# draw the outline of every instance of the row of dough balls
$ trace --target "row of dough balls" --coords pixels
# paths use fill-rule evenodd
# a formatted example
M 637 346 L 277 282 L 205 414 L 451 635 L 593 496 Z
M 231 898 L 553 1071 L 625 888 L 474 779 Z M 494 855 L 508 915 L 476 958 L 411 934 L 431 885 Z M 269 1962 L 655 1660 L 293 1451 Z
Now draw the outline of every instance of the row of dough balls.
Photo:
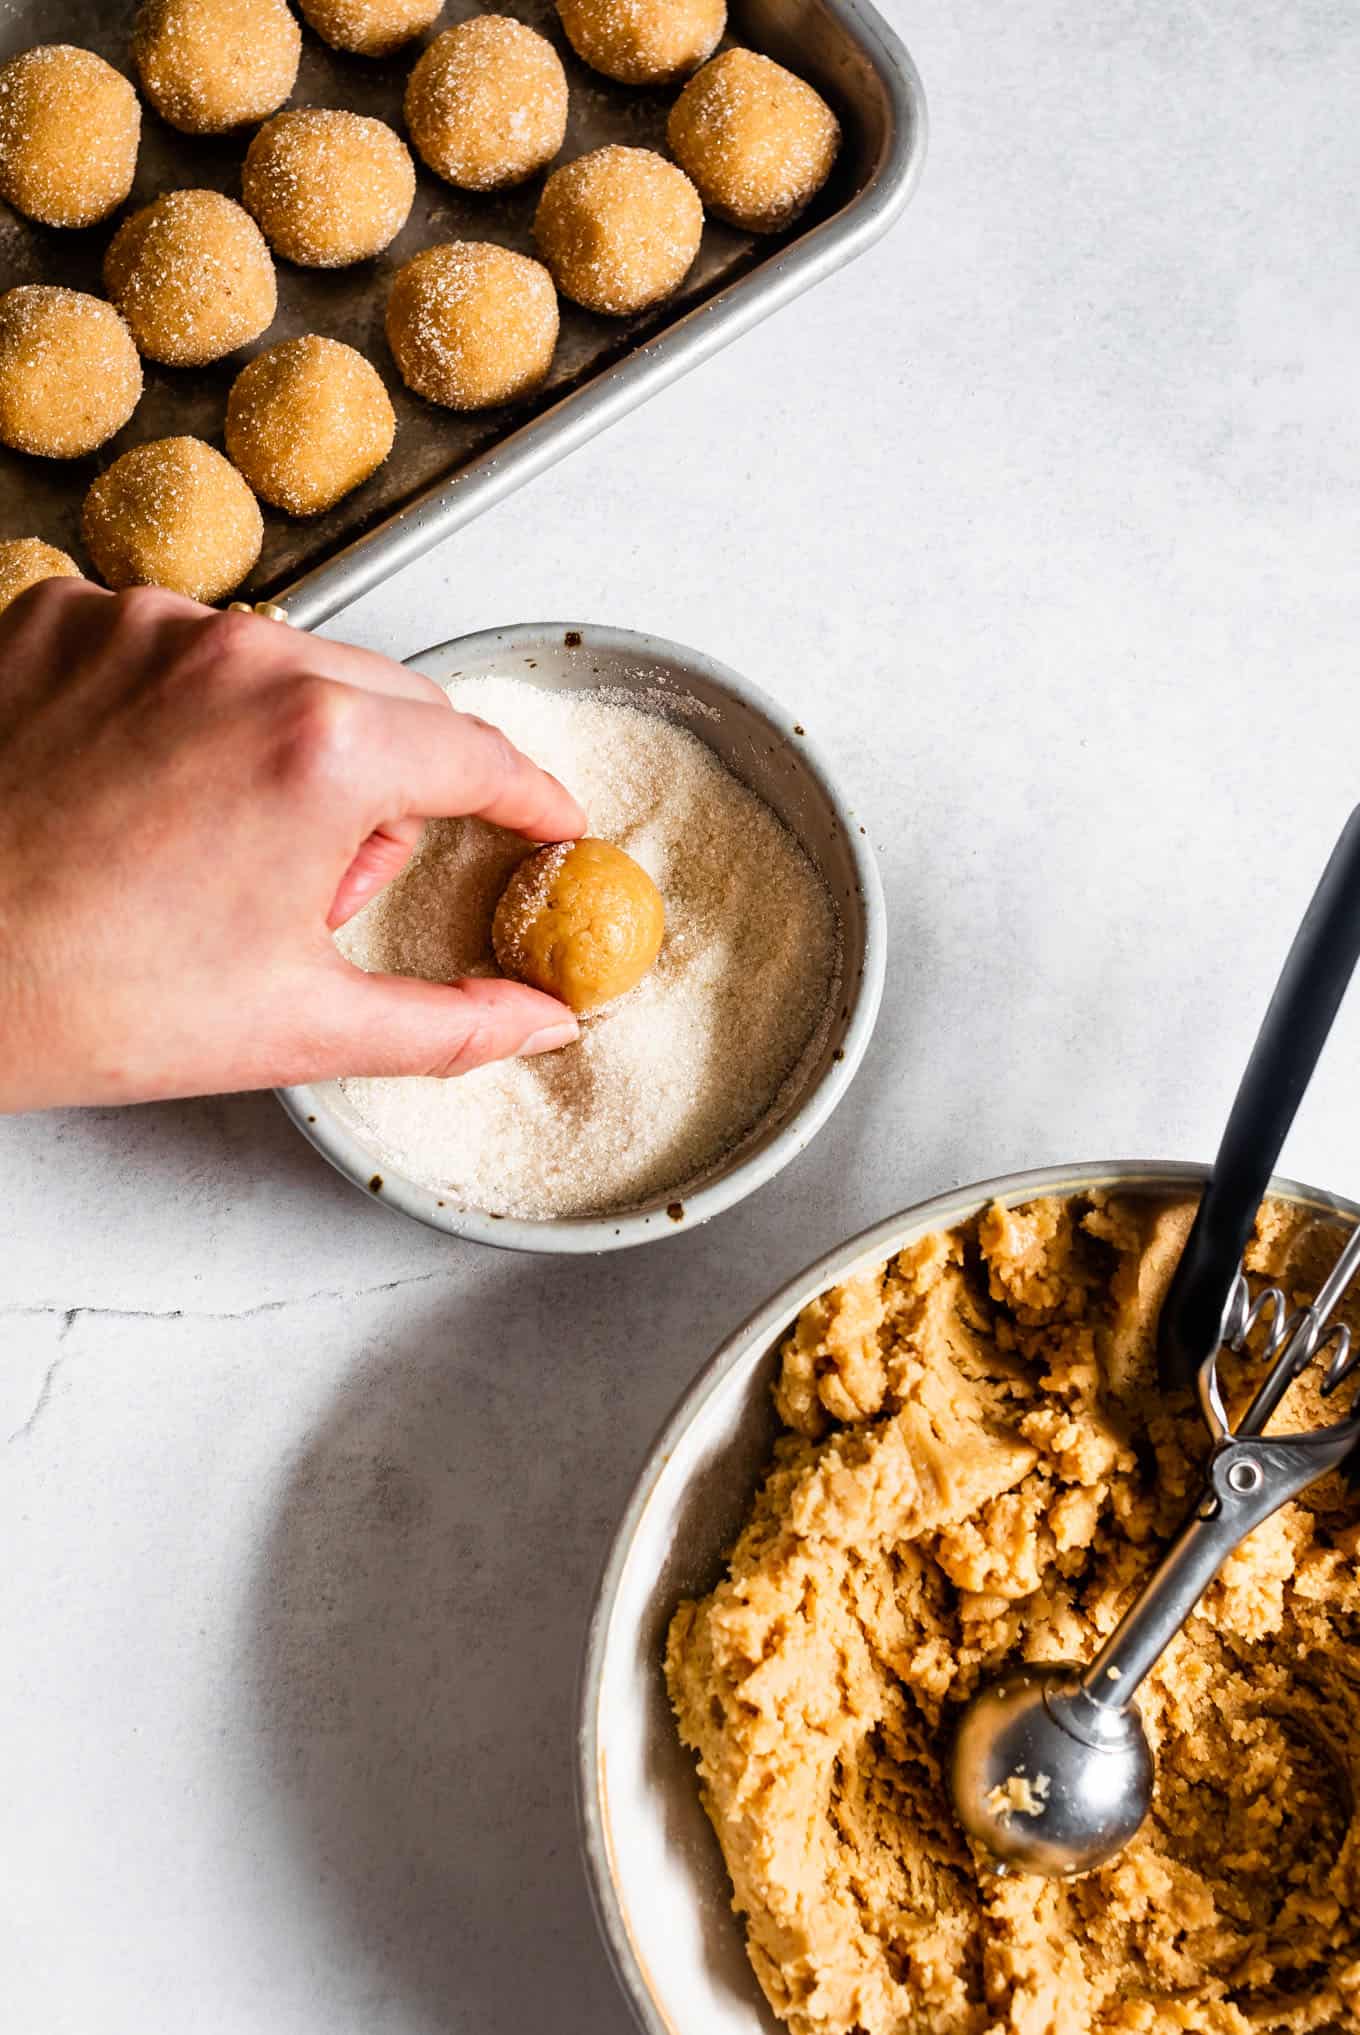
M 382 383 L 366 359 L 340 342 L 310 334 L 281 344 L 250 363 L 230 392 L 226 431 L 230 459 L 201 439 L 182 434 L 132 447 L 97 476 L 85 494 L 81 534 L 99 576 L 113 589 L 151 583 L 211 604 L 235 590 L 254 568 L 263 545 L 263 518 L 253 485 L 281 483 L 303 513 L 313 511 L 357 485 L 381 463 L 391 446 L 395 420 Z M 69 555 L 35 537 L 0 542 L 0 611 L 38 579 L 82 574 Z M 325 427 L 325 444 L 310 448 L 300 428 L 308 414 Z
M 98 572 L 111 588 L 153 583 L 209 603 L 226 597 L 252 569 L 262 545 L 263 527 L 258 501 L 232 464 L 204 441 L 181 435 L 136 447 L 111 465 L 91 486 L 84 505 L 82 532 Z M 33 585 L 48 578 L 85 576 L 69 554 L 35 537 L 0 541 L 0 612 Z
M 423 397 L 461 410 L 501 403 L 537 388 L 549 371 L 558 332 L 556 287 L 592 310 L 619 315 L 645 308 L 678 288 L 698 249 L 703 217 L 700 191 L 685 171 L 648 150 L 612 146 L 567 164 L 546 182 L 534 226 L 548 268 L 496 245 L 461 242 L 425 250 L 399 272 L 388 303 L 387 335 L 405 381 Z M 113 586 L 152 580 L 212 601 L 235 588 L 257 561 L 263 532 L 256 495 L 296 515 L 320 513 L 369 476 L 390 452 L 396 420 L 378 374 L 354 349 L 311 335 L 271 348 L 242 370 L 229 399 L 225 441 L 234 467 L 202 441 L 180 436 L 133 449 L 93 483 L 85 504 L 84 533 L 99 572 Z M 70 290 L 28 285 L 0 297 L 0 440 L 27 452 L 70 458 L 91 451 L 126 424 L 142 392 L 140 353 L 177 366 L 216 360 L 256 337 L 272 322 L 278 297 L 270 253 L 254 221 L 230 199 L 206 190 L 169 192 L 123 223 L 108 251 L 103 278 L 113 304 Z M 423 157 L 469 189 L 523 180 L 562 146 L 567 82 L 550 44 L 517 22 L 487 15 L 448 31 L 426 50 L 410 80 L 407 116 Z M 242 195 L 280 254 L 311 265 L 337 265 L 379 252 L 406 220 L 415 172 L 403 143 L 384 123 L 351 113 L 309 108 L 270 119 L 250 144 Z M 704 178 L 704 146 L 712 143 L 710 208 L 758 230 L 776 230 L 807 202 L 829 171 L 840 136 L 833 116 L 813 90 L 769 60 L 735 49 L 706 66 L 671 111 L 671 148 Z M 130 85 L 93 53 L 54 45 L 0 66 L 0 195 L 43 218 L 66 206 L 61 223 L 85 224 L 125 196 L 135 163 L 139 112 Z M 34 538 L 7 545 L 0 585 L 45 559 L 74 563 Z M 139 63 L 148 81 L 147 27 L 196 1 L 151 2 L 139 18 Z M 131 134 L 100 130 L 102 112 L 131 116 Z M 75 126 L 85 145 L 66 146 Z
M 569 88 L 557 54 L 543 37 L 510 17 L 485 14 L 446 30 L 424 51 L 410 76 L 404 105 L 412 139 L 428 167 L 459 188 L 481 191 L 516 185 L 548 165 L 563 147 Z M 792 221 L 826 180 L 840 140 L 836 118 L 814 89 L 768 58 L 736 47 L 704 65 L 671 109 L 667 137 L 673 154 L 709 211 L 753 232 L 777 232 Z M 339 266 L 371 257 L 388 245 L 408 217 L 415 191 L 414 167 L 402 141 L 384 122 L 346 110 L 294 109 L 267 120 L 251 142 L 243 169 L 243 201 L 279 254 L 303 266 Z M 122 204 L 132 186 L 140 129 L 140 107 L 130 82 L 90 50 L 45 44 L 0 65 L 0 197 L 45 225 L 81 227 L 96 223 Z M 164 6 L 272 6 L 275 0 L 164 0 Z M 654 0 L 627 17 L 667 19 L 668 0 Z M 235 82 L 254 74 L 244 57 L 229 72 Z
M 387 304 L 386 329 L 394 357 L 408 386 L 431 401 L 462 411 L 514 400 L 539 386 L 549 373 L 559 329 L 557 288 L 600 312 L 636 311 L 676 288 L 697 252 L 702 224 L 700 201 L 684 173 L 651 151 L 610 146 L 567 165 L 547 180 L 535 227 L 548 266 L 489 242 L 454 242 L 425 249 L 397 272 Z M 221 193 L 189 190 L 167 193 L 123 223 L 107 251 L 103 275 L 110 301 L 60 285 L 22 284 L 0 295 L 0 443 L 32 456 L 69 460 L 96 451 L 129 422 L 143 391 L 142 356 L 179 368 L 222 359 L 262 334 L 274 318 L 278 293 L 269 249 L 246 211 Z M 395 420 L 378 374 L 352 349 L 309 340 L 274 348 L 241 371 L 229 402 L 229 445 L 233 410 L 262 421 L 258 432 L 281 452 L 290 431 L 302 454 L 315 454 L 346 435 L 356 418 L 381 418 L 388 450 Z M 265 499 L 296 514 L 316 514 L 365 477 L 340 460 L 336 486 L 324 496 L 266 468 L 249 476 Z
M 430 399 L 466 409 L 502 402 L 537 385 L 546 373 L 558 332 L 554 288 L 597 313 L 624 314 L 646 308 L 678 288 L 698 249 L 703 219 L 700 192 L 683 170 L 645 149 L 610 146 L 568 163 L 548 177 L 535 217 L 535 235 L 553 280 L 524 258 L 475 242 L 428 250 L 400 271 L 388 306 L 388 337 L 407 383 Z M 268 246 L 248 212 L 218 192 L 168 192 L 124 221 L 107 251 L 103 277 L 113 307 L 74 291 L 31 285 L 0 298 L 0 440 L 27 452 L 67 458 L 91 451 L 125 424 L 141 393 L 139 353 L 172 366 L 193 366 L 219 359 L 259 336 L 276 315 L 277 285 Z M 400 141 L 383 123 L 340 111 L 310 109 L 278 116 L 256 135 L 243 173 L 246 195 L 264 217 L 285 192 L 330 221 L 329 259 L 351 259 L 384 243 L 408 210 L 415 177 Z M 751 51 L 733 50 L 704 67 L 672 111 L 672 127 L 681 138 L 701 129 L 715 102 L 732 103 L 734 75 L 774 94 L 801 94 L 826 117 L 817 169 L 824 175 L 836 140 L 835 119 L 803 82 Z M 379 171 L 405 171 L 403 189 L 388 193 Z
M 301 53 L 301 31 L 285 0 L 144 0 L 135 19 L 131 50 L 145 97 L 169 124 L 189 134 L 219 134 L 262 121 L 284 104 L 295 86 Z M 23 54 L 11 82 L 26 117 L 43 119 L 64 166 L 78 170 L 89 191 L 80 219 L 70 216 L 72 200 L 58 176 L 48 197 L 55 224 L 94 224 L 126 196 L 136 156 L 141 114 L 130 84 L 92 53 L 51 44 Z M 628 85 L 658 85 L 688 76 L 715 51 L 726 27 L 726 0 L 556 0 L 563 29 L 576 54 L 597 70 Z M 521 107 L 550 121 L 565 107 L 566 87 L 560 64 L 543 60 L 543 37 L 511 45 L 500 30 L 500 41 L 439 37 L 418 63 L 407 115 L 434 108 L 451 87 L 497 97 L 496 71 L 507 62 L 520 65 Z M 443 0 L 300 0 L 302 15 L 335 48 L 370 56 L 387 56 L 434 24 Z M 89 120 L 101 138 L 96 161 L 82 147 Z

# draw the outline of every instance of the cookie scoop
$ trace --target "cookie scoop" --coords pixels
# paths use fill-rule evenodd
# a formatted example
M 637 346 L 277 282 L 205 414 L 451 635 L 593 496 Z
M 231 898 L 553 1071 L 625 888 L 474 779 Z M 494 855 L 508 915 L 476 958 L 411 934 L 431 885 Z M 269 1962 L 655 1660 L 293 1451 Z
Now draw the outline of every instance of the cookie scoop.
M 1024 1664 L 980 1691 L 963 1711 L 951 1750 L 949 1779 L 957 1820 L 998 1870 L 1069 1878 L 1111 1859 L 1137 1833 L 1151 1805 L 1156 1769 L 1134 1697 L 1233 1550 L 1272 1514 L 1323 1476 L 1348 1464 L 1360 1448 L 1360 1407 L 1354 1400 L 1346 1416 L 1313 1432 L 1270 1434 L 1267 1426 L 1296 1379 L 1325 1359 L 1319 1394 L 1325 1402 L 1360 1371 L 1349 1328 L 1332 1318 L 1360 1266 L 1360 1226 L 1355 1229 L 1312 1305 L 1293 1313 L 1278 1287 L 1253 1295 L 1239 1262 L 1257 1207 L 1360 954 L 1360 813 L 1358 808 L 1346 827 L 1297 935 L 1238 1091 L 1208 1185 L 1161 1315 L 1158 1350 L 1167 1383 L 1186 1382 L 1187 1356 L 1212 1444 L 1202 1489 L 1185 1523 L 1128 1611 L 1090 1665 Z M 1241 1420 L 1230 1426 L 1217 1371 L 1222 1348 L 1260 1355 L 1269 1368 Z

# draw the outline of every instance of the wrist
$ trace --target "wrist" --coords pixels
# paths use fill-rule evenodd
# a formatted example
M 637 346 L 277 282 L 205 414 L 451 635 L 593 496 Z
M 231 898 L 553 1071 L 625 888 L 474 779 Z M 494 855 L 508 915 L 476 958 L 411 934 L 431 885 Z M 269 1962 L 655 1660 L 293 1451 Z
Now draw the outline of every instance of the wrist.
M 0 1114 L 11 1114 L 51 1106 L 68 1098 L 54 1091 L 53 1070 L 61 1064 L 63 1026 L 53 998 L 46 993 L 35 931 L 25 910 L 0 886 Z

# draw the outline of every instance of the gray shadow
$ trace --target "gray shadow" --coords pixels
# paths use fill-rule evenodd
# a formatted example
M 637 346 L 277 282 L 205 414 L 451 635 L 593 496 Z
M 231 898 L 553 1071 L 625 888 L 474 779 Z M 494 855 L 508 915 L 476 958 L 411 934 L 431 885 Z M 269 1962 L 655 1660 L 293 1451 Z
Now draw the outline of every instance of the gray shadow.
M 97 1107 L 48 1111 L 27 1120 L 41 1128 L 44 1141 L 67 1152 L 115 1149 L 124 1175 L 132 1177 L 141 1196 L 161 1192 L 173 1194 L 187 1183 L 257 1179 L 289 1191 L 309 1186 L 337 1205 L 363 1201 L 301 1139 L 270 1091 L 263 1090 L 115 1107 Z
M 408 1297 L 369 1338 L 294 1464 L 260 1564 L 245 1642 L 262 1776 L 283 1841 L 341 1938 L 336 1961 L 365 1969 L 358 1998 L 400 1999 L 403 2028 L 621 2035 L 633 2025 L 600 1945 L 579 1859 L 574 1788 L 576 1692 L 582 1637 L 606 1545 L 645 1446 L 678 1383 L 649 1307 L 658 1268 L 645 1252 L 625 1266 L 505 1260 L 453 1311 L 435 1295 Z M 674 1277 L 689 1240 L 668 1246 L 668 1272 Z

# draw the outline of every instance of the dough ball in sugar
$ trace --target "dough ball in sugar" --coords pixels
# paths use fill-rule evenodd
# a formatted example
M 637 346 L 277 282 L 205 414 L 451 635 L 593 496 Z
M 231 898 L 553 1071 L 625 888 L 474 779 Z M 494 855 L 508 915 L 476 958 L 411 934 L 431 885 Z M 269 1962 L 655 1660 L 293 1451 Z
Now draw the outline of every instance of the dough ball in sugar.
M 590 66 L 621 83 L 652 86 L 686 75 L 709 57 L 721 39 L 726 25 L 726 0 L 557 0 L 557 9 L 564 31 L 575 52 Z
M 286 101 L 296 80 L 301 50 L 301 30 L 284 0 L 144 0 L 136 19 L 133 40 L 134 59 L 148 100 L 167 123 L 188 134 L 218 134 L 263 119 Z
M 128 196 L 134 177 L 140 137 L 141 109 L 132 83 L 92 51 L 71 45 L 51 44 L 30 48 L 0 66 L 0 197 L 29 218 L 52 227 L 83 228 L 104 219 Z
M 0 613 L 30 587 L 46 579 L 57 577 L 83 578 L 80 568 L 65 552 L 35 537 L 0 540 Z
M 322 513 L 371 476 L 390 453 L 396 426 L 395 413 L 380 376 L 364 356 L 346 344 L 319 335 L 305 335 L 272 347 L 247 364 L 234 383 L 228 399 L 225 433 L 228 454 L 255 493 L 274 506 L 299 517 Z
M 546 165 L 560 151 L 565 135 L 568 105 L 568 83 L 559 57 L 544 37 L 510 17 L 488 13 L 445 30 L 422 54 L 409 79 L 405 100 L 406 121 L 415 147 L 428 167 L 451 184 L 469 190 L 490 190 L 518 184 Z
M 674 157 L 695 184 L 707 211 L 749 232 L 770 234 L 790 225 L 827 181 L 840 144 L 840 128 L 834 112 L 814 89 L 785 68 L 750 49 L 733 48 L 712 60 L 688 83 L 670 113 L 666 137 Z
M 298 0 L 304 19 L 325 42 L 340 50 L 370 57 L 382 57 L 391 53 L 427 29 L 439 15 L 444 0 Z
M 534 222 L 534 237 L 561 293 L 586 309 L 608 315 L 628 315 L 660 301 L 678 289 L 698 253 L 704 217 L 698 193 L 684 172 L 651 150 L 610 144 L 556 169 L 545 184 Z
M 218 192 L 191 189 L 166 193 L 125 221 L 110 244 L 104 263 L 105 288 L 130 327 L 139 351 L 146 357 L 168 365 L 199 365 L 218 359 L 260 335 L 274 319 L 277 298 L 275 273 L 269 249 L 258 227 L 242 207 Z
M 408 149 L 391 127 L 377 119 L 340 109 L 307 108 L 282 112 L 261 126 L 247 150 L 242 176 L 243 200 L 277 254 L 303 267 L 339 267 L 371 258 L 383 250 L 406 224 L 416 192 L 415 168 Z
M 0 295 L 0 441 L 15 450 L 50 458 L 74 458 L 91 452 L 114 435 L 129 420 L 143 391 L 141 362 L 127 325 L 112 304 L 88 294 L 58 286 L 22 285 Z
M 141 444 L 123 455 L 92 483 L 83 506 L 83 537 L 100 575 L 114 590 L 135 585 L 157 585 L 209 604 L 233 591 L 253 568 L 262 546 L 263 524 L 259 505 L 243 478 L 221 453 L 194 437 L 172 437 Z
M 549 372 L 558 334 L 558 302 L 548 270 L 532 259 L 492 243 L 454 242 L 424 250 L 402 268 L 394 283 L 386 313 L 386 335 L 403 378 L 411 390 L 431 401 L 459 411 L 476 410 L 517 399 L 538 387 Z
M 665 929 L 664 903 L 655 883 L 633 858 L 609 841 L 588 837 L 552 846 L 530 856 L 513 873 L 495 910 L 492 945 L 503 972 L 559 998 L 578 1014 L 594 1011 L 632 990 L 651 969 L 660 951 Z

